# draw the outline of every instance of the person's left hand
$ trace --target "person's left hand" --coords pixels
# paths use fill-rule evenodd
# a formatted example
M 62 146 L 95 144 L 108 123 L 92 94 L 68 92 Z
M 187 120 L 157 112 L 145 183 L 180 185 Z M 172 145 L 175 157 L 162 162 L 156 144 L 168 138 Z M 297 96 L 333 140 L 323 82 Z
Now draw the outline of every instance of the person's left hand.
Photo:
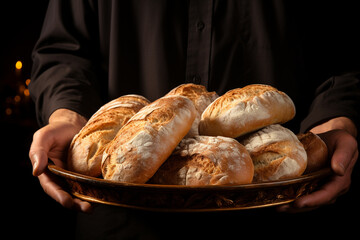
M 331 204 L 335 202 L 337 198 L 345 193 L 349 190 L 351 182 L 351 175 L 359 154 L 357 143 L 355 137 L 357 133 L 356 127 L 350 119 L 343 117 L 335 118 L 327 122 L 312 129 L 311 131 L 319 135 L 327 145 L 329 153 L 331 157 L 331 167 L 333 171 L 333 176 L 331 176 L 329 180 L 316 191 L 308 195 L 301 197 L 292 203 L 279 206 L 276 210 L 283 212 L 299 212 L 312 210 L 324 205 Z

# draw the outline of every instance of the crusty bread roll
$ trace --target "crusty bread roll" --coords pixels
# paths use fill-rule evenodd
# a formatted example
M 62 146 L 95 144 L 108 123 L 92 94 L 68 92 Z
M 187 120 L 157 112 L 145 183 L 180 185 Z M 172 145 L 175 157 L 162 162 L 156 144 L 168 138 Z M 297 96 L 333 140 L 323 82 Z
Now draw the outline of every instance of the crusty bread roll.
M 240 141 L 249 152 L 254 164 L 254 182 L 270 181 L 289 178 L 293 178 L 302 175 L 306 168 L 307 164 L 307 155 L 303 146 L 294 133 L 278 124 L 271 125 L 243 137 Z
M 215 92 L 208 92 L 205 87 L 205 86 L 193 84 L 191 83 L 186 83 L 188 84 L 183 84 L 171 90 L 167 95 L 167 96 L 172 95 L 181 95 L 186 97 L 193 101 L 194 104 L 197 111 L 197 114 L 192 126 L 191 130 L 189 132 L 186 136 L 186 137 L 190 137 L 199 135 L 199 133 L 198 128 L 202 112 L 206 109 L 207 106 L 217 98 L 219 97 L 217 93 Z
M 106 145 L 112 140 L 123 125 L 137 112 L 146 105 L 150 103 L 146 98 L 138 95 L 125 95 L 111 101 L 104 105 L 90 118 L 86 124 L 77 135 L 75 135 L 71 143 L 68 154 L 67 167 L 69 170 L 91 176 L 97 177 L 101 175 L 101 163 L 103 151 Z
M 149 180 L 168 157 L 186 134 L 187 134 L 191 127 L 196 115 L 196 110 L 192 101 L 185 97 L 176 95 L 178 96 L 171 96 L 163 97 L 148 105 L 142 109 L 136 114 L 123 126 L 114 139 L 109 143 L 104 152 L 102 162 L 102 172 L 104 179 L 126 182 L 137 183 L 145 183 Z
M 231 90 L 224 94 L 209 105 L 202 114 L 199 129 L 200 135 L 204 135 L 217 136 L 217 135 L 231 137 L 235 138 L 269 125 L 273 124 L 286 122 L 294 117 L 295 113 L 295 106 L 291 99 L 284 93 L 268 85 L 263 85 L 255 84 L 240 88 Z
M 242 184 L 251 183 L 254 172 L 254 167 L 249 154 L 243 145 L 234 139 L 223 137 L 196 136 L 192 138 L 184 138 L 176 148 L 172 154 L 160 168 L 151 180 L 151 183 L 175 185 L 219 185 Z
M 325 166 L 327 162 L 328 158 L 328 150 L 326 145 L 324 141 L 317 135 L 311 132 L 309 132 L 302 134 L 298 134 L 297 136 L 301 143 L 302 143 L 307 154 L 307 167 L 304 173 L 308 173 L 313 172 L 319 170 Z

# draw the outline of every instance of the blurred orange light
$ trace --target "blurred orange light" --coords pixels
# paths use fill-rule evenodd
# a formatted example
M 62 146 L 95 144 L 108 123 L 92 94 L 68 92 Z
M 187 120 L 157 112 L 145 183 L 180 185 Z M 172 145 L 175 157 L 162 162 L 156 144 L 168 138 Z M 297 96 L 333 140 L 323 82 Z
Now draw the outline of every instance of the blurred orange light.
M 32 81 L 30 80 L 32 79 L 26 79 L 25 83 L 27 87 L 30 83 Z
M 18 95 L 17 95 L 14 97 L 14 101 L 17 103 L 21 101 L 21 97 Z
M 9 116 L 10 115 L 12 114 L 12 109 L 10 108 L 6 108 L 5 113 L 5 114 Z
M 15 65 L 16 69 L 20 70 L 22 67 L 22 62 L 21 61 L 17 61 Z
M 19 88 L 19 92 L 24 92 L 25 88 L 26 88 L 25 85 L 20 85 Z
M 29 90 L 27 89 L 26 88 L 23 92 L 25 96 L 29 96 Z

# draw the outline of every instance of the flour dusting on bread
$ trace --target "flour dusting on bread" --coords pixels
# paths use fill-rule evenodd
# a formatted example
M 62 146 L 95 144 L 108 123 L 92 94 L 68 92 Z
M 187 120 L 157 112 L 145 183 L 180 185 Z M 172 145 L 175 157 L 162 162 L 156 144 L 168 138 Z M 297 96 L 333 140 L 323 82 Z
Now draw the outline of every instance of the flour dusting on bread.
M 105 179 L 137 183 L 144 183 L 149 180 L 159 167 L 164 162 L 184 136 L 188 133 L 195 118 L 196 110 L 193 104 L 188 98 L 181 96 L 166 96 L 152 103 L 145 107 L 132 117 L 126 125 L 122 128 L 114 139 L 105 150 L 106 154 L 102 160 L 102 172 Z
M 176 148 L 168 160 L 160 168 L 150 182 L 164 184 L 191 185 L 222 185 L 251 183 L 253 175 L 253 163 L 248 153 L 244 147 L 234 139 L 223 137 L 200 136 L 196 136 L 191 138 L 184 138 Z
M 271 125 L 248 135 L 242 138 L 241 142 L 249 152 L 253 160 L 255 169 L 254 176 L 254 181 L 265 181 L 276 180 L 300 176 L 305 170 L 307 163 L 307 155 L 305 150 L 295 134 L 288 129 L 281 126 L 282 125 L 274 124 L 276 125 Z
M 220 135 L 235 138 L 269 125 L 279 123 L 283 123 L 293 118 L 295 114 L 295 108 L 291 99 L 284 93 L 270 86 L 255 84 L 253 85 L 249 85 L 243 88 L 232 89 L 217 99 L 205 109 L 202 114 L 199 126 L 199 131 L 201 135 L 209 135 L 213 136 Z
M 150 103 L 147 99 L 139 95 L 124 95 L 105 104 L 90 118 L 86 124 L 77 135 L 75 135 L 72 141 L 68 152 L 67 167 L 69 170 L 95 177 L 101 176 L 101 164 L 103 152 L 108 143 L 115 137 L 117 133 L 128 120 L 143 107 Z

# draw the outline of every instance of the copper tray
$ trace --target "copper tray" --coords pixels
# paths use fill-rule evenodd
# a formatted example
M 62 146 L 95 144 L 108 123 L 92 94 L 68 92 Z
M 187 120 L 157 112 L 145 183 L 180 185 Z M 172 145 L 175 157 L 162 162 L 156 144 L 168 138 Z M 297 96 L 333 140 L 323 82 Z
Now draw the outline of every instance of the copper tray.
M 192 212 L 238 210 L 273 206 L 291 202 L 298 198 L 311 192 L 318 186 L 320 180 L 331 174 L 331 170 L 328 168 L 292 179 L 278 181 L 229 186 L 188 186 L 145 184 L 137 184 L 116 182 L 87 176 L 66 170 L 54 165 L 47 166 L 51 172 L 65 179 L 68 184 L 70 193 L 77 198 L 91 202 L 145 210 L 158 211 Z

